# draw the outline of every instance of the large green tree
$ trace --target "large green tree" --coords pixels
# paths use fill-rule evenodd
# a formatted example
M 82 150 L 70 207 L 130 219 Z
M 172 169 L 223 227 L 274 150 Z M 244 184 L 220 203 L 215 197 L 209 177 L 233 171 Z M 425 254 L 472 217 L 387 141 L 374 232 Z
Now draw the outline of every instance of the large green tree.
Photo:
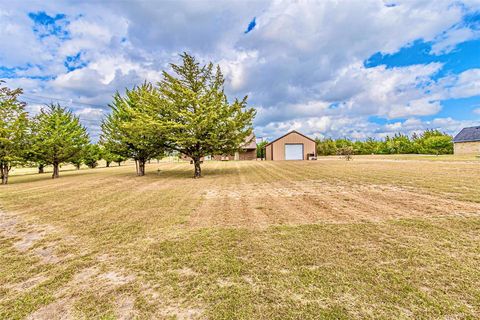
M 453 154 L 453 141 L 451 136 L 442 132 L 438 130 L 428 130 L 428 129 L 419 136 L 416 136 L 415 143 L 418 149 L 418 153 L 431 154 Z
M 53 173 L 52 178 L 59 178 L 59 167 L 61 163 L 70 162 L 77 158 L 89 141 L 89 138 L 86 129 L 81 124 L 78 117 L 72 114 L 72 112 L 59 105 L 51 104 L 45 108 L 34 118 L 33 125 L 33 142 L 32 151 L 38 159 L 45 163 L 53 166 Z
M 9 172 L 14 164 L 22 161 L 26 155 L 27 146 L 28 122 L 27 112 L 25 110 L 25 103 L 18 101 L 18 97 L 22 94 L 22 89 L 16 89 L 12 90 L 2 85 L 3 81 L 0 81 L 0 168 L 1 184 L 7 184 Z
M 146 122 L 149 112 L 152 112 L 151 102 L 156 100 L 156 90 L 151 84 L 145 83 L 143 85 L 135 87 L 131 90 L 126 90 L 124 97 L 117 92 L 113 97 L 113 101 L 110 105 L 112 111 L 104 120 L 102 124 L 102 132 L 100 140 L 101 145 L 110 153 L 120 156 L 120 159 L 125 158 L 130 158 L 135 159 L 137 175 L 142 177 L 145 173 L 145 165 L 147 161 L 153 158 L 160 157 L 164 154 L 165 148 L 165 142 L 162 134 Z
M 163 72 L 163 79 L 158 85 L 159 101 L 154 101 L 151 105 L 156 113 L 153 123 L 153 127 L 161 132 L 166 138 L 167 145 L 171 150 L 175 150 L 192 158 L 194 165 L 194 178 L 201 177 L 201 158 L 207 155 L 220 154 L 231 154 L 238 150 L 252 132 L 252 124 L 255 113 L 254 108 L 247 108 L 247 97 L 229 102 L 224 92 L 224 78 L 219 67 L 215 68 L 213 64 L 200 65 L 193 56 L 186 53 L 181 55 L 182 64 L 170 64 L 174 73 Z

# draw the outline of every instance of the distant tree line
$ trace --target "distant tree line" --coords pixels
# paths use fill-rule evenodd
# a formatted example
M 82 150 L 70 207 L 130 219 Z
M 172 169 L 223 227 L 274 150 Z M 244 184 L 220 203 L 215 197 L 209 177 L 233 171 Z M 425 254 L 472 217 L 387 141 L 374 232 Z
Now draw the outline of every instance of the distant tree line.
M 86 129 L 80 122 L 79 118 L 66 108 L 56 104 L 46 105 L 35 117 L 29 118 L 24 105 L 19 99 L 23 89 L 10 90 L 0 80 L 0 164 L 1 184 L 7 184 L 11 168 L 18 165 L 35 164 L 38 168 L 39 173 L 43 173 L 45 165 L 53 166 L 52 178 L 58 178 L 61 164 L 71 163 L 78 169 L 84 164 L 91 168 L 95 168 L 101 159 L 105 160 L 107 168 L 113 161 L 119 164 L 127 159 L 135 159 L 137 176 L 145 175 L 145 164 L 152 159 L 158 159 L 169 153 L 179 153 L 190 157 L 194 165 L 194 178 L 201 177 L 201 158 L 213 154 L 228 154 L 236 152 L 251 133 L 255 110 L 247 107 L 247 97 L 229 102 L 224 92 L 224 78 L 219 67 L 215 68 L 213 64 L 200 65 L 194 57 L 185 53 L 181 55 L 182 65 L 170 64 L 174 74 L 163 72 L 163 79 L 156 85 L 145 83 L 126 91 L 124 95 L 116 92 L 110 105 L 111 113 L 102 121 L 102 133 L 98 144 L 92 144 Z
M 317 148 L 317 154 L 321 156 L 354 154 L 358 155 L 379 154 L 432 154 L 436 155 L 453 153 L 453 137 L 438 130 L 431 130 L 426 130 L 420 134 L 413 134 L 411 137 L 400 133 L 380 139 L 369 138 L 364 141 L 354 141 L 344 138 L 334 140 L 329 138 L 321 139 L 316 138 Z

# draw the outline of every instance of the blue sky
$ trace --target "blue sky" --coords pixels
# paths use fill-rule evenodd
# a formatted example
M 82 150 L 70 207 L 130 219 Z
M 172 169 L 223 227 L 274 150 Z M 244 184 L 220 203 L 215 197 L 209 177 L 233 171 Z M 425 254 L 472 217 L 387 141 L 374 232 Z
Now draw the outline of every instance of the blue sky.
M 0 0 L 0 41 L 4 44 L 0 49 L 0 76 L 10 87 L 23 87 L 29 111 L 34 114 L 46 103 L 57 102 L 69 107 L 81 118 L 94 139 L 98 137 L 101 118 L 110 111 L 107 106 L 116 90 L 122 91 L 146 80 L 154 82 L 160 79 L 162 70 L 169 68 L 169 62 L 178 62 L 178 53 L 188 51 L 203 61 L 212 61 L 220 65 L 226 77 L 226 92 L 230 98 L 249 95 L 249 104 L 259 111 L 255 123 L 256 135 L 271 139 L 293 129 L 314 137 L 346 137 L 361 139 L 371 136 L 380 137 L 398 132 L 409 134 L 429 128 L 436 128 L 454 135 L 461 127 L 480 124 L 480 2 L 476 0 L 456 1 L 341 1 L 300 2 L 282 1 L 226 2 L 210 1 L 132 2 L 106 1 L 102 2 L 10 1 Z

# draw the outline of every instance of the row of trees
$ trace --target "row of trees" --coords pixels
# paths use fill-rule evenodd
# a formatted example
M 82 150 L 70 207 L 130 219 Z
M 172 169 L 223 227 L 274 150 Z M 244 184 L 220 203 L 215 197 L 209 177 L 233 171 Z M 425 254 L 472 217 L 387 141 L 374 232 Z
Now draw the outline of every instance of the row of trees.
M 53 104 L 45 107 L 34 118 L 29 118 L 25 108 L 26 104 L 18 100 L 22 93 L 21 89 L 12 90 L 4 86 L 0 86 L 0 154 L 1 184 L 7 184 L 10 170 L 14 165 L 35 164 L 39 167 L 39 173 L 43 173 L 45 165 L 53 166 L 52 178 L 58 178 L 60 164 L 69 162 L 79 167 L 82 162 L 91 167 L 95 167 L 99 159 L 108 157 L 99 146 L 90 144 L 86 129 L 81 124 L 78 117 L 74 116 L 68 109 Z M 110 161 L 118 161 L 117 157 Z
M 145 174 L 145 164 L 148 160 L 160 157 L 166 153 L 175 152 L 191 157 L 194 167 L 194 178 L 201 177 L 201 159 L 206 156 L 216 154 L 231 154 L 238 150 L 252 132 L 252 124 L 255 113 L 254 108 L 247 108 L 247 97 L 229 102 L 224 92 L 224 78 L 219 67 L 212 64 L 200 65 L 193 56 L 185 53 L 181 55 L 182 65 L 171 64 L 172 74 L 164 71 L 162 80 L 155 85 L 147 83 L 126 91 L 124 96 L 117 92 L 110 106 L 112 110 L 103 122 L 100 143 L 111 152 L 136 161 L 137 175 L 141 176 Z
M 9 172 L 13 166 L 28 163 L 36 163 L 41 173 L 46 165 L 53 165 L 53 178 L 58 178 L 60 163 L 72 163 L 79 169 L 82 163 L 92 168 L 96 167 L 99 160 L 104 158 L 108 167 L 111 162 L 120 162 L 126 159 L 135 159 L 137 174 L 142 177 L 145 173 L 145 165 L 148 160 L 161 158 L 167 153 L 179 153 L 190 157 L 194 164 L 194 178 L 201 177 L 201 159 L 205 156 L 215 154 L 230 154 L 236 152 L 251 133 L 255 110 L 247 107 L 247 97 L 229 102 L 224 92 L 224 78 L 219 67 L 215 68 L 213 64 L 200 65 L 194 57 L 185 53 L 182 57 L 182 65 L 171 64 L 173 75 L 163 71 L 163 79 L 155 85 L 146 83 L 126 91 L 124 95 L 116 92 L 110 105 L 111 113 L 103 120 L 101 137 L 99 144 L 90 144 L 89 137 L 85 128 L 71 111 L 58 105 L 50 105 L 42 109 L 38 115 L 30 119 L 25 109 L 25 104 L 19 100 L 22 89 L 11 90 L 0 85 L 0 164 L 2 184 L 7 184 Z
M 380 140 L 369 138 L 364 141 L 354 141 L 347 139 L 316 139 L 317 145 L 317 155 L 329 155 L 344 154 L 348 153 L 361 155 L 374 154 L 453 154 L 453 141 L 450 135 L 443 133 L 438 130 L 427 130 L 420 134 L 414 134 L 410 137 L 399 132 L 392 137 L 388 136 L 384 139 Z

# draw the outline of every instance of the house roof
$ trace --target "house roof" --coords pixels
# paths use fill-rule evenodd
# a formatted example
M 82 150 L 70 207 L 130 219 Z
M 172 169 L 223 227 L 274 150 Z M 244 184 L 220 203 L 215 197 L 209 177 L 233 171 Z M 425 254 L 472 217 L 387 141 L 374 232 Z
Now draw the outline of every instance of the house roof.
M 308 139 L 315 142 L 315 140 L 295 130 L 293 130 L 280 137 L 267 144 L 265 147 L 271 144 L 272 144 L 277 141 L 293 133 L 299 134 L 300 135 L 306 138 L 307 139 Z
M 255 136 L 252 132 L 245 140 L 245 144 L 241 147 L 244 149 L 256 149 L 257 147 Z
M 453 142 L 471 142 L 480 141 L 480 126 L 476 126 L 474 127 L 470 127 L 464 128 L 454 137 Z

